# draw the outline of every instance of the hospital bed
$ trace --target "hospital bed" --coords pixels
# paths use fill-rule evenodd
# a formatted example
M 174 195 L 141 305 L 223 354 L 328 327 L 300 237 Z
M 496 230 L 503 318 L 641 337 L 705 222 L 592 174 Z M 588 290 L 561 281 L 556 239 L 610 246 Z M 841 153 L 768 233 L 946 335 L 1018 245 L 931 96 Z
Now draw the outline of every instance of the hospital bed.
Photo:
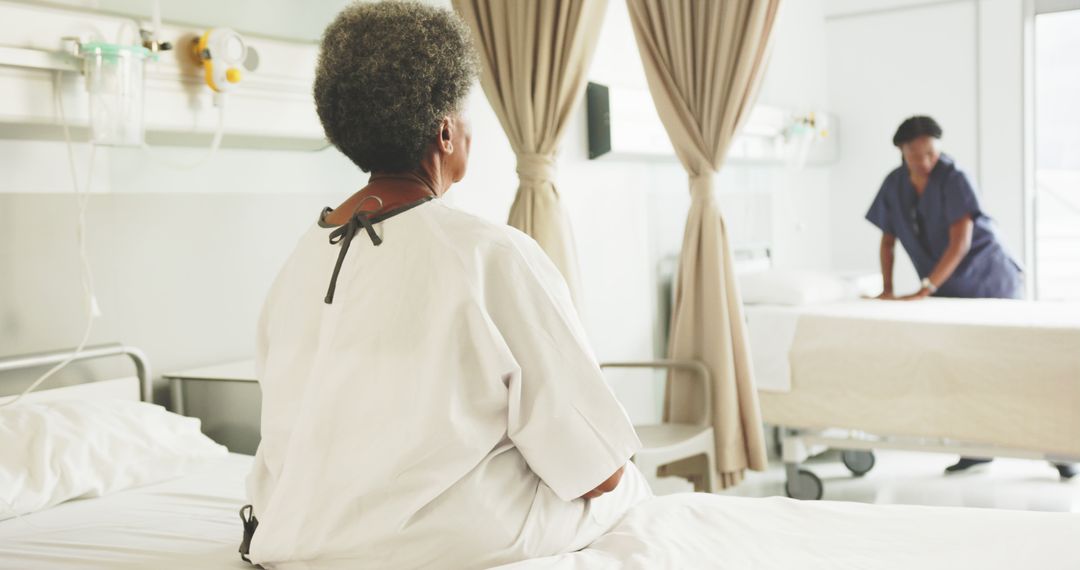
M 238 512 L 243 503 L 243 479 L 250 466 L 251 456 L 225 454 L 197 462 L 184 476 L 99 497 L 72 500 L 27 515 L 10 518 L 9 506 L 0 503 L 0 570 L 128 568 L 133 569 L 252 568 L 237 558 Z M 134 366 L 135 375 L 31 392 L 14 406 L 31 405 L 47 406 L 72 401 L 89 404 L 95 401 L 151 401 L 151 369 L 145 354 L 136 348 L 116 343 L 89 347 L 74 356 L 73 363 L 106 358 L 128 358 Z M 0 373 L 27 371 L 60 363 L 74 354 L 69 350 L 0 358 Z M 0 408 L 0 427 L 10 419 L 11 408 Z M 0 403 L 12 396 L 0 396 Z M 46 443 L 57 443 L 51 437 Z
M 987 569 L 1029 567 L 1080 568 L 1080 551 L 1074 547 L 1080 532 L 1080 514 L 953 508 L 871 505 L 823 501 L 811 503 L 782 498 L 756 499 L 685 493 L 650 500 L 632 509 L 613 530 L 582 551 L 507 565 L 502 570 L 526 570 L 704 568 L 878 568 L 885 569 L 977 567 Z M 0 521 L 0 569 L 40 569 L 251 569 L 236 553 L 240 533 L 239 508 L 244 502 L 244 480 L 252 457 L 224 453 L 196 464 L 184 476 L 95 498 L 73 500 L 17 518 Z M 30 402 L 51 406 L 73 396 L 86 403 L 97 398 L 137 399 L 149 393 L 149 368 L 136 350 L 116 345 L 93 348 L 94 357 L 130 355 L 143 367 L 140 376 L 41 391 Z M 48 355 L 0 359 L 0 370 L 16 369 L 15 363 L 42 365 L 68 355 L 57 351 Z M 0 408 L 0 422 L 4 421 L 10 409 Z M 317 567 L 332 568 L 331 562 Z
M 824 489 L 820 479 L 801 464 L 815 448 L 843 449 L 842 459 L 853 475 L 862 475 L 874 467 L 873 449 L 890 449 L 940 452 L 975 457 L 1013 457 L 1065 462 L 1080 462 L 1080 305 L 985 299 L 928 299 L 917 302 L 889 302 L 856 299 L 804 304 L 745 304 L 763 420 L 779 428 L 789 497 L 820 500 Z M 744 285 L 744 296 L 755 297 Z

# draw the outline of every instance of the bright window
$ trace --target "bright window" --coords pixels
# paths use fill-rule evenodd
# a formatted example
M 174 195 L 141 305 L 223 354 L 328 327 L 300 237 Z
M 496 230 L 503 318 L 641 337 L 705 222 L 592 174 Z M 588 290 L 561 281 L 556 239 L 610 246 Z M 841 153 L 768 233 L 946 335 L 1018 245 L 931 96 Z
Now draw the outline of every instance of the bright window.
M 1039 300 L 1080 300 L 1080 10 L 1039 14 L 1035 22 L 1035 238 L 1035 274 L 1036 296 Z

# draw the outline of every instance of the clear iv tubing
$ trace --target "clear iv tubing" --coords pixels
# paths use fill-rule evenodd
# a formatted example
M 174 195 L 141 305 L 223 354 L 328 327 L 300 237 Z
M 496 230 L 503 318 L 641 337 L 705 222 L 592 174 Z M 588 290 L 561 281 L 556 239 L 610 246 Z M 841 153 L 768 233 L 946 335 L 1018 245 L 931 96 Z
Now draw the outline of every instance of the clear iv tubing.
M 0 402 L 0 408 L 14 404 L 54 374 L 68 365 L 84 350 L 92 331 L 94 318 L 101 315 L 95 293 L 93 276 L 86 249 L 85 231 L 86 225 L 86 210 L 92 178 L 96 145 L 91 145 L 91 150 L 84 191 L 80 191 L 74 153 L 74 149 L 63 105 L 62 90 L 62 74 L 58 71 L 54 77 L 54 102 L 62 124 L 72 181 L 78 204 L 78 215 L 76 233 L 81 266 L 84 301 L 87 311 L 87 320 L 82 339 L 72 355 L 46 372 L 15 398 L 4 402 Z M 6 499 L 0 498 L 0 504 L 18 520 L 35 530 L 53 530 L 43 528 L 29 522 Z M 153 18 L 155 38 L 160 36 L 160 3 L 155 0 Z M 216 143 L 213 148 L 220 144 L 220 135 L 223 131 L 223 110 L 219 110 L 220 116 L 218 133 L 215 137 Z M 128 26 L 124 26 L 118 33 L 119 37 Z M 81 527 L 66 530 L 76 530 Z
M 68 358 L 47 371 L 15 398 L 0 404 L 0 408 L 14 404 L 54 374 L 69 364 L 84 350 L 92 331 L 94 318 L 100 315 L 95 294 L 93 277 L 86 250 L 85 230 L 86 226 L 86 210 L 92 178 L 96 145 L 92 145 L 87 173 L 86 184 L 81 192 L 79 186 L 73 145 L 63 106 L 62 89 L 62 74 L 58 70 L 54 77 L 54 103 L 61 121 L 63 129 L 72 181 L 78 204 L 78 218 L 76 232 L 81 265 L 84 300 L 87 309 L 86 324 L 82 338 L 78 346 Z M 90 527 L 83 526 L 60 529 L 54 528 L 44 528 L 28 521 L 15 507 L 4 498 L 0 497 L 0 506 L 13 515 L 15 519 L 35 530 L 79 530 Z
M 149 156 L 165 165 L 176 169 L 189 170 L 197 168 L 201 166 L 214 156 L 220 147 L 223 138 L 225 127 L 225 95 L 220 93 L 214 93 L 214 103 L 218 113 L 217 123 L 214 135 L 207 153 L 195 161 L 189 163 L 173 161 L 160 154 L 155 154 L 155 148 L 149 145 L 144 142 L 142 148 L 147 151 Z
M 89 340 L 95 318 L 101 314 L 96 299 L 93 275 L 86 249 L 86 211 L 92 179 L 96 145 L 91 146 L 85 186 L 80 190 L 75 161 L 74 148 L 64 110 L 62 92 L 62 72 L 57 71 L 54 77 L 54 101 L 63 129 L 72 181 L 78 205 L 78 215 L 76 229 L 76 236 L 80 260 L 81 276 L 86 312 L 86 323 L 82 337 L 77 347 L 68 358 L 52 367 L 17 396 L 13 399 L 0 403 L 0 408 L 12 405 L 34 390 L 46 380 L 75 360 L 84 349 Z
M 116 39 L 116 43 L 120 45 L 138 45 L 141 43 L 139 38 L 140 32 L 138 23 L 134 20 L 124 20 L 121 24 L 117 32 Z M 125 41 L 124 35 L 125 31 L 131 33 L 131 38 L 129 41 Z

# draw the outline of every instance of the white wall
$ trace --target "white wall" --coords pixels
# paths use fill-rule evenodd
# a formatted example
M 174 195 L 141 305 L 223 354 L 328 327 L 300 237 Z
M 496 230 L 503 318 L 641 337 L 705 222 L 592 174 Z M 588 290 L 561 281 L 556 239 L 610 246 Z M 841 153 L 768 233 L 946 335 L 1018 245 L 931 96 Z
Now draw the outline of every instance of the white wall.
M 782 3 L 776 24 L 772 54 L 759 97 L 761 102 L 802 112 L 815 111 L 834 112 L 829 96 L 831 87 L 828 83 L 827 33 L 823 3 L 819 0 L 788 1 Z M 771 238 L 774 262 L 777 267 L 797 269 L 824 269 L 831 266 L 830 230 L 832 215 L 829 198 L 833 187 L 833 164 L 806 167 L 800 170 L 787 168 L 777 175 L 772 197 L 773 216 Z
M 984 209 L 997 220 L 1005 244 L 1018 256 L 1023 252 L 1024 219 L 1023 160 L 1022 2 L 1015 0 L 881 0 L 866 3 L 847 0 L 831 0 L 826 4 L 830 106 L 840 119 L 841 159 L 833 170 L 833 191 L 831 197 L 833 266 L 845 270 L 876 270 L 879 232 L 862 218 L 886 174 L 900 164 L 899 152 L 890 144 L 892 135 L 902 119 L 919 113 L 934 116 L 944 127 L 943 147 L 981 186 Z M 918 277 L 903 253 L 897 271 L 897 288 L 915 288 Z
M 1029 245 L 1027 221 L 1028 202 L 1025 189 L 1025 97 L 1024 2 L 1017 0 L 977 0 L 979 51 L 978 57 L 979 89 L 977 103 L 979 121 L 978 138 L 979 166 L 978 178 L 985 208 L 996 220 L 1005 244 L 1018 259 L 1025 257 Z

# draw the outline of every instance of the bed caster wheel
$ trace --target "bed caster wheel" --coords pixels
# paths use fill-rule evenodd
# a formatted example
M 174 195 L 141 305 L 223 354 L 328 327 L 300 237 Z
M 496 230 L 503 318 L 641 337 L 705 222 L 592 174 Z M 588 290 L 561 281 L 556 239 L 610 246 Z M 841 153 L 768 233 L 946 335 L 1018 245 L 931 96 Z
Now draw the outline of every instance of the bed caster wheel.
M 846 450 L 842 452 L 842 461 L 844 464 L 854 476 L 860 477 L 871 471 L 875 464 L 875 456 L 872 451 L 858 450 Z
M 823 484 L 820 478 L 812 472 L 804 470 L 799 470 L 794 480 L 789 478 L 785 486 L 785 490 L 788 497 L 803 500 L 820 500 L 823 496 Z

